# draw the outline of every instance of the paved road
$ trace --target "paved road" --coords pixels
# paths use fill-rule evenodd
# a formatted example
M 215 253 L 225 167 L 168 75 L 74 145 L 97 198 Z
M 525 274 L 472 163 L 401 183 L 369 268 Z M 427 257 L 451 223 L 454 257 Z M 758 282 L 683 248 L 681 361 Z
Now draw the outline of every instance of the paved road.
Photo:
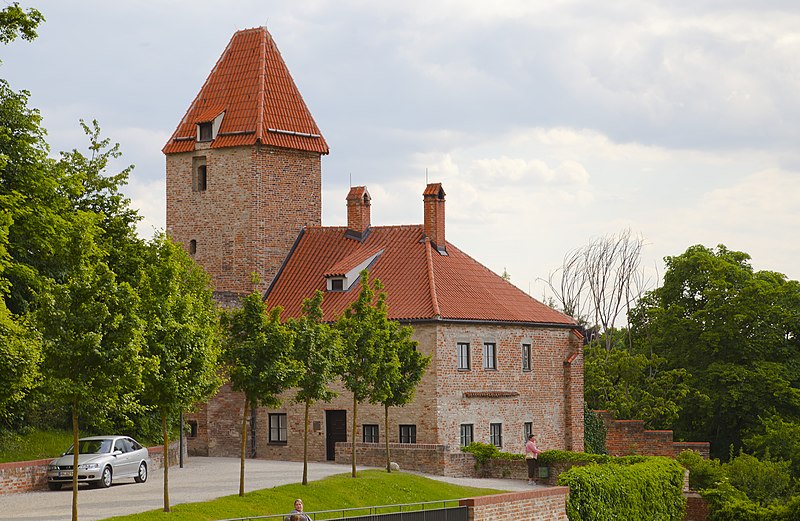
M 239 458 L 217 458 L 191 457 L 186 463 L 184 468 L 170 467 L 170 505 L 209 500 L 217 497 L 238 494 L 239 470 Z M 115 516 L 163 508 L 163 471 L 159 469 L 151 473 L 146 484 L 135 484 L 132 479 L 121 480 L 108 489 L 92 489 L 81 487 L 79 494 L 79 518 L 83 521 L 92 521 Z M 71 515 L 72 489 L 58 491 L 42 491 L 19 494 L 0 495 L 0 520 L 27 521 L 70 521 Z M 291 462 L 256 460 L 247 460 L 245 485 L 247 491 L 300 482 L 302 477 L 302 462 Z M 464 485 L 505 490 L 531 490 L 524 481 L 463 478 L 444 478 L 440 476 L 427 476 L 433 478 Z M 309 463 L 309 480 L 317 480 L 330 475 L 350 472 L 351 466 L 331 463 Z M 308 504 L 309 511 L 314 506 Z

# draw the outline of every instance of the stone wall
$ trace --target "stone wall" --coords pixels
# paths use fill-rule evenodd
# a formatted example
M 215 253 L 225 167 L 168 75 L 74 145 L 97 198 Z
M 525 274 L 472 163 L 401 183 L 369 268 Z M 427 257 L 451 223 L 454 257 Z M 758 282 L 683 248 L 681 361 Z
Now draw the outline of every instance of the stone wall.
M 470 509 L 469 521 L 567 521 L 566 506 L 569 491 L 568 487 L 550 487 L 550 488 L 465 499 L 461 500 L 460 504 Z
M 27 492 L 47 488 L 47 479 L 46 474 L 47 466 L 53 458 L 18 462 L 0 463 L 0 494 Z M 163 460 L 163 446 L 148 447 L 151 460 L 150 472 L 162 468 Z M 170 443 L 169 458 L 172 465 L 178 465 L 179 443 L 175 442 Z

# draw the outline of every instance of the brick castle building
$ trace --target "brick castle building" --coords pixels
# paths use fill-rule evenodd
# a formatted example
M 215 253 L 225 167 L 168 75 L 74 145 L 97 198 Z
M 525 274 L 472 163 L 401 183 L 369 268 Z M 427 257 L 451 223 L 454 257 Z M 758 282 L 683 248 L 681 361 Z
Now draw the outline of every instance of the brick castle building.
M 167 157 L 167 229 L 211 275 L 218 301 L 227 307 L 252 290 L 251 273 L 259 274 L 258 286 L 270 304 L 284 307 L 284 318 L 299 315 L 301 302 L 318 289 L 326 292 L 323 307 L 326 320 L 334 321 L 359 294 L 358 272 L 365 267 L 385 285 L 390 318 L 412 326 L 420 351 L 433 357 L 412 404 L 391 411 L 389 432 L 383 432 L 383 407 L 359 405 L 359 427 L 361 447 L 382 446 L 387 435 L 396 452 L 424 447 L 439 454 L 452 454 L 469 441 L 492 442 L 511 452 L 521 452 L 527 432 L 534 431 L 544 449 L 583 450 L 583 371 L 582 338 L 574 320 L 538 302 L 467 255 L 445 239 L 445 189 L 436 182 L 423 189 L 424 222 L 418 225 L 373 226 L 370 219 L 371 197 L 366 187 L 352 187 L 346 197 L 347 226 L 321 226 L 321 157 L 329 149 L 266 28 L 237 31 L 163 150 Z M 294 404 L 292 391 L 286 393 L 281 409 L 256 408 L 247 426 L 252 456 L 273 459 L 303 459 L 303 404 Z M 226 386 L 189 420 L 193 430 L 189 443 L 191 452 L 216 456 L 238 456 L 243 399 Z M 312 406 L 310 420 L 309 459 L 322 461 L 337 458 L 336 442 L 348 441 L 352 395 L 341 387 L 339 398 Z

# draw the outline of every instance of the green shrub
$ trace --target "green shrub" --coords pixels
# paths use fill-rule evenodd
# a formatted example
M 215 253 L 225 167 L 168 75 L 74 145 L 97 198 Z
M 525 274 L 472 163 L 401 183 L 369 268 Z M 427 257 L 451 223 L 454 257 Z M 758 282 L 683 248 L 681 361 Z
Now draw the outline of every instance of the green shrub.
M 792 479 L 789 462 L 761 460 L 751 455 L 741 453 L 723 467 L 725 474 L 735 488 L 746 493 L 748 498 L 764 507 L 777 502 L 783 502 L 790 497 L 792 489 Z
M 724 478 L 724 473 L 718 460 L 710 460 L 703 458 L 698 452 L 691 450 L 685 450 L 678 455 L 676 460 L 689 470 L 689 485 L 692 490 L 696 490 L 707 489 L 715 486 Z
M 658 520 L 681 520 L 685 511 L 685 500 L 682 494 L 683 480 L 683 468 L 673 459 L 661 457 L 650 457 L 641 462 L 629 464 L 610 464 L 602 465 L 594 464 L 578 467 L 574 467 L 560 475 L 558 484 L 569 487 L 570 491 L 567 506 L 567 513 L 570 521 L 587 520 L 599 521 L 625 519 Z
M 507 460 L 524 459 L 524 455 L 515 453 L 502 452 L 494 444 L 486 444 L 478 442 L 474 442 L 465 447 L 462 447 L 462 451 L 465 452 L 472 453 L 476 460 L 476 465 L 484 465 L 491 459 L 503 459 Z

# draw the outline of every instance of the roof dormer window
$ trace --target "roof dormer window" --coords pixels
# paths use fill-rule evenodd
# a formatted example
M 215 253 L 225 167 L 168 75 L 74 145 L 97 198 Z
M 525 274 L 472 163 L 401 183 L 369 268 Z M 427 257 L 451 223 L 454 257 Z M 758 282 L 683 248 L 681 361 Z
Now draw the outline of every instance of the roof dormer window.
M 213 123 L 209 121 L 209 122 L 198 123 L 198 141 L 211 141 L 213 138 Z
M 328 291 L 344 291 L 344 285 L 345 279 L 343 278 L 328 278 Z
M 359 251 L 343 259 L 338 262 L 324 274 L 326 281 L 326 287 L 327 291 L 348 291 L 359 279 L 359 273 L 364 269 L 370 269 L 379 256 L 383 253 L 384 249 L 380 247 L 376 247 L 370 249 Z

